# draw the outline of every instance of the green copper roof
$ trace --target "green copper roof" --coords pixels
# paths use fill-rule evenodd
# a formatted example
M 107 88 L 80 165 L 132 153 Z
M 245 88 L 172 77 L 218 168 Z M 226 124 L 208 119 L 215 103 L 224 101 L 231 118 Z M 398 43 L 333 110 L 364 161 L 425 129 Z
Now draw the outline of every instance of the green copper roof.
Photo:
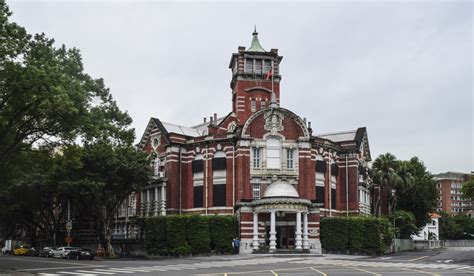
M 247 51 L 252 52 L 266 52 L 260 44 L 260 43 L 258 39 L 258 33 L 255 28 L 253 33 L 253 37 L 252 40 L 251 45 Z

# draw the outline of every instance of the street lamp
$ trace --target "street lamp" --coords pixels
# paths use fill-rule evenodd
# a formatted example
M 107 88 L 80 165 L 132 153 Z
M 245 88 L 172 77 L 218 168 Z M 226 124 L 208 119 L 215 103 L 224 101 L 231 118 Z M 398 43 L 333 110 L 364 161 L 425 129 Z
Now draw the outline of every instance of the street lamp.
M 128 239 L 128 224 L 129 212 L 129 208 L 131 208 L 131 206 L 127 206 L 126 211 L 125 226 L 125 239 Z
M 393 244 L 394 250 L 393 250 L 395 253 L 396 249 L 396 235 L 395 231 L 396 225 L 396 220 L 401 218 L 403 217 L 397 216 L 399 217 L 394 217 L 393 222 L 393 230 L 394 228 L 393 237 Z

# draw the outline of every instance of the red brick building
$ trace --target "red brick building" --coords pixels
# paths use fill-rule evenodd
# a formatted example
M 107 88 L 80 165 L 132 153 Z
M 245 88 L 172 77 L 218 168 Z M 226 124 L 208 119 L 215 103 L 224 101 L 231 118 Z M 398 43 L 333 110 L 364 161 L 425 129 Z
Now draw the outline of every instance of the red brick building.
M 444 211 L 451 215 L 466 214 L 464 215 L 473 216 L 474 214 L 474 203 L 472 199 L 466 198 L 463 197 L 461 190 L 463 183 L 469 179 L 470 175 L 467 173 L 449 172 L 441 173 L 433 176 L 437 183 L 438 194 L 437 211 Z
M 151 118 L 137 148 L 148 153 L 155 173 L 154 181 L 144 190 L 133 196 L 130 212 L 142 216 L 152 216 L 184 213 L 237 215 L 240 223 L 241 250 L 247 252 L 269 247 L 271 252 L 279 248 L 320 252 L 319 234 L 319 217 L 346 214 L 370 213 L 370 201 L 366 175 L 368 163 L 371 159 L 366 128 L 329 134 L 315 135 L 310 122 L 280 105 L 280 66 L 282 59 L 276 48 L 266 52 L 258 41 L 258 34 L 255 30 L 250 48 L 238 47 L 238 52 L 232 54 L 229 67 L 232 72 L 229 97 L 232 102 L 232 111 L 219 119 L 216 114 L 196 126 L 188 127 L 164 122 L 157 118 Z M 124 224 L 119 222 L 116 231 L 122 231 Z M 127 224 L 125 231 L 134 233 Z

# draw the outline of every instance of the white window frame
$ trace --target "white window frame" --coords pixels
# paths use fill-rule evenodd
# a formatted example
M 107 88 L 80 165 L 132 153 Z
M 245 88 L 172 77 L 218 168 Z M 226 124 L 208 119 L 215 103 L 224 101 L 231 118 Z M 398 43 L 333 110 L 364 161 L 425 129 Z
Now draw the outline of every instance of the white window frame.
M 255 168 L 261 168 L 261 149 L 257 147 L 252 147 L 252 160 L 253 162 L 252 167 Z
M 294 149 L 287 149 L 287 169 L 292 170 L 296 169 L 295 168 L 294 163 Z
M 266 156 L 267 162 L 266 161 L 267 169 L 281 169 L 281 150 L 282 152 L 281 143 L 281 139 L 277 137 L 272 136 L 272 137 L 267 138 L 266 152 Z
M 260 199 L 260 184 L 254 184 L 256 183 L 252 184 L 253 198 L 254 199 Z

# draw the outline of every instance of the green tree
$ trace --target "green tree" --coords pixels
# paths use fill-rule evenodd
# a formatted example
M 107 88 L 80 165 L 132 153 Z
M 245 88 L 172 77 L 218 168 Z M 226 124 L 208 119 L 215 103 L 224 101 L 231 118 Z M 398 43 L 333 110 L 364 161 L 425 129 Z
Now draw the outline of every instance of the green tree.
M 474 199 L 474 177 L 471 176 L 465 183 L 464 181 L 461 191 L 462 193 L 464 198 L 469 198 Z
M 389 219 L 393 224 L 393 226 L 398 233 L 398 235 L 397 236 L 403 239 L 410 239 L 412 235 L 416 235 L 419 231 L 421 229 L 416 226 L 416 221 L 414 216 L 413 213 L 409 212 L 410 211 L 397 210 Z
M 85 144 L 81 154 L 81 159 L 82 167 L 74 169 L 70 172 L 76 176 L 75 180 L 70 184 L 76 196 L 75 203 L 85 209 L 97 222 L 100 241 L 109 256 L 116 256 L 111 244 L 112 234 L 112 225 L 116 214 L 120 206 L 127 197 L 134 191 L 139 190 L 149 183 L 151 170 L 145 153 L 138 151 L 131 145 L 115 145 L 107 141 L 95 141 L 97 142 Z
M 398 210 L 403 210 L 412 212 L 415 218 L 417 227 L 422 227 L 430 221 L 429 213 L 433 212 L 436 206 L 438 192 L 436 188 L 436 183 L 433 179 L 431 174 L 427 170 L 423 162 L 416 157 L 412 157 L 409 161 L 401 161 L 406 168 L 406 170 L 413 178 L 413 183 L 403 190 L 399 190 L 397 193 L 398 202 L 397 207 Z
M 16 172 L 17 162 L 11 162 L 20 152 L 31 150 L 31 146 L 39 143 L 46 144 L 53 144 L 75 141 L 79 138 L 88 141 L 100 138 L 115 139 L 131 143 L 133 139 L 133 130 L 128 129 L 132 119 L 127 114 L 119 110 L 109 91 L 105 86 L 102 79 L 94 79 L 83 71 L 82 59 L 79 50 L 75 48 L 68 49 L 63 45 L 57 49 L 54 45 L 54 40 L 47 37 L 43 34 L 30 35 L 24 28 L 9 20 L 11 12 L 3 0 L 0 4 L 0 154 L 0 184 L 8 185 L 16 176 L 10 172 Z
M 378 188 L 378 195 L 376 200 L 374 209 L 377 215 L 381 216 L 382 211 L 381 196 L 384 190 L 386 191 L 388 199 L 389 208 L 388 209 L 389 215 L 393 210 L 392 206 L 394 201 L 394 197 L 392 191 L 397 185 L 401 180 L 399 176 L 396 171 L 398 167 L 398 163 L 396 157 L 390 153 L 386 153 L 379 156 L 374 162 L 372 167 L 373 169 L 373 179 L 375 184 Z

